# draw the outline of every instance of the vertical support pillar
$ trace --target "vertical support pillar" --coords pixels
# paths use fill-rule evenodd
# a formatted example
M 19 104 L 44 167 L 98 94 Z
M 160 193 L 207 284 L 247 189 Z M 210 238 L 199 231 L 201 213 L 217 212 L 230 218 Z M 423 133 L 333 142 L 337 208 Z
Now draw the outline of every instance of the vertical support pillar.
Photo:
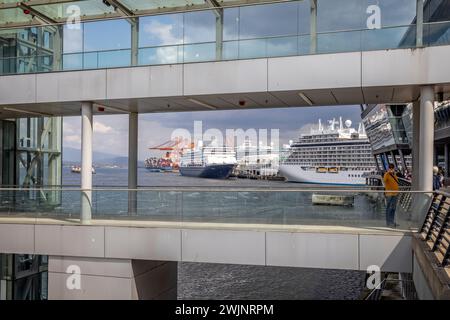
M 412 155 L 412 190 L 419 191 L 419 166 L 420 144 L 420 110 L 421 112 L 420 105 L 420 100 L 413 102 L 413 118 L 412 120 L 413 124 L 413 128 L 412 132 L 413 136 L 412 151 L 411 149 Z
M 224 24 L 223 9 L 217 9 L 214 11 L 216 15 L 216 60 L 220 61 L 223 57 L 223 32 Z
M 417 0 L 416 7 L 416 47 L 423 47 L 423 21 L 424 21 L 423 17 L 423 13 L 424 5 L 423 0 Z
M 433 160 L 434 138 L 434 90 L 432 86 L 421 87 L 420 108 L 420 120 L 419 124 L 420 128 L 420 132 L 419 143 L 420 147 L 419 162 L 417 168 L 415 168 L 419 174 L 419 190 L 424 191 L 432 190 L 432 174 Z
M 80 219 L 82 224 L 89 224 L 91 220 L 92 202 L 92 153 L 93 131 L 93 102 L 82 102 L 81 105 L 82 120 L 81 147 L 81 190 L 82 188 L 81 197 L 81 215 Z
M 138 64 L 139 43 L 139 18 L 138 17 L 129 19 L 131 26 L 131 65 L 133 66 L 137 66 Z
M 444 160 L 445 164 L 444 168 L 445 174 L 444 172 L 446 178 L 447 177 L 450 175 L 448 174 L 449 168 L 449 144 L 447 143 L 445 143 L 444 148 Z
M 310 17 L 310 53 L 315 54 L 313 53 L 317 53 L 317 0 L 311 0 Z
M 138 113 L 129 113 L 129 129 L 128 162 L 128 188 L 133 190 L 137 189 L 137 169 L 138 147 Z M 135 214 L 137 207 L 137 191 L 128 191 L 128 210 L 129 214 Z
M 63 26 L 61 25 L 56 25 L 58 26 L 54 26 L 55 30 L 53 34 L 53 71 L 57 71 L 62 70 L 62 64 L 63 42 Z

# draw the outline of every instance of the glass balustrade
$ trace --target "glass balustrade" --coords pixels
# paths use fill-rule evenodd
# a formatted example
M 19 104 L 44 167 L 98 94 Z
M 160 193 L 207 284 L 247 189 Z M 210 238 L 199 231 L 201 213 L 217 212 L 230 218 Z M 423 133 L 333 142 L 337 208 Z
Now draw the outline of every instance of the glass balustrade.
M 122 67 L 137 65 L 141 66 L 274 57 L 405 48 L 415 48 L 418 27 L 423 30 L 421 40 L 424 46 L 450 45 L 450 14 L 445 7 L 436 16 L 440 1 L 424 7 L 424 23 L 417 26 L 416 15 L 416 0 L 381 0 L 374 3 L 368 0 L 348 0 L 342 1 L 318 0 L 315 9 L 310 0 L 264 4 L 135 17 L 136 29 L 129 20 L 121 19 L 87 22 L 76 25 L 60 25 L 0 30 L 0 74 L 12 74 Z
M 91 191 L 92 207 L 92 219 L 100 223 L 106 223 L 110 220 L 129 222 L 149 222 L 187 224 L 209 223 L 230 224 L 275 225 L 316 225 L 373 228 L 386 227 L 386 199 L 384 191 L 374 186 L 362 188 L 340 189 L 333 188 L 321 189 L 283 187 L 267 189 L 261 188 L 206 188 L 198 187 L 182 188 L 178 187 L 168 188 L 155 187 L 130 190 L 119 188 L 95 188 Z M 49 188 L 34 189 L 0 188 L 0 219 L 23 219 L 40 223 L 46 223 L 47 219 L 53 219 L 79 223 L 81 207 L 81 190 L 76 188 L 49 187 Z M 396 219 L 400 230 L 407 230 L 418 227 L 424 215 L 413 208 L 412 202 L 431 197 L 431 193 L 409 191 L 409 186 L 402 186 L 398 195 Z

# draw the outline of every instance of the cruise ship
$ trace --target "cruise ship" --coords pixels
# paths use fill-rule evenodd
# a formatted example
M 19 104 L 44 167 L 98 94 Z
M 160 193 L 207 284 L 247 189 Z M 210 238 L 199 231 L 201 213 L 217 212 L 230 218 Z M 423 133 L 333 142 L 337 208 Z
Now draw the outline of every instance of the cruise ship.
M 338 122 L 334 119 L 329 121 L 329 125 L 324 127 L 319 119 L 318 129 L 311 129 L 310 134 L 301 134 L 299 140 L 295 142 L 290 142 L 286 154 L 282 157 L 280 165 L 280 174 L 285 177 L 287 181 L 311 184 L 342 185 L 362 185 L 366 184 L 366 176 L 375 170 L 376 165 L 373 157 L 370 144 L 362 124 L 360 122 L 358 130 L 351 128 L 352 122 L 347 119 L 344 124 L 341 117 Z
M 236 154 L 232 148 L 224 146 L 203 146 L 203 142 L 199 142 L 199 147 L 196 149 L 187 151 L 181 158 L 179 169 L 181 175 L 195 177 L 219 179 L 227 179 L 231 174 L 236 165 Z

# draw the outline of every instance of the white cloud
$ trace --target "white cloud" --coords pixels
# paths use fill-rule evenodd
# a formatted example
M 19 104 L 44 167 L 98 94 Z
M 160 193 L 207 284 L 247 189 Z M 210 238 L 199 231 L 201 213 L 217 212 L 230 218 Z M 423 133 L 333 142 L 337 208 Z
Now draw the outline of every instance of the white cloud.
M 65 135 L 64 137 L 64 141 L 68 142 L 72 142 L 81 143 L 81 139 L 80 135 Z
M 102 123 L 98 121 L 94 121 L 94 123 L 93 128 L 94 132 L 102 134 L 111 133 L 113 130 L 113 128 Z
M 150 21 L 152 22 L 144 26 L 144 32 L 148 34 L 153 37 L 157 38 L 161 43 L 161 45 L 174 44 L 182 44 L 182 39 L 173 34 L 173 25 L 169 24 L 164 24 L 158 21 Z

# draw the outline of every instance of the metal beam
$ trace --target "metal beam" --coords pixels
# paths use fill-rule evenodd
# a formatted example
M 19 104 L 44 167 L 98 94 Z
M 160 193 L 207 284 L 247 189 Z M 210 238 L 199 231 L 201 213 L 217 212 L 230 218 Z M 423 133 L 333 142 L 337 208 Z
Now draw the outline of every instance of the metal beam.
M 57 21 L 47 16 L 34 8 L 28 4 L 27 4 L 20 2 L 15 5 L 23 10 L 27 10 L 33 17 L 37 17 L 39 19 L 42 24 L 55 24 L 58 22 Z

